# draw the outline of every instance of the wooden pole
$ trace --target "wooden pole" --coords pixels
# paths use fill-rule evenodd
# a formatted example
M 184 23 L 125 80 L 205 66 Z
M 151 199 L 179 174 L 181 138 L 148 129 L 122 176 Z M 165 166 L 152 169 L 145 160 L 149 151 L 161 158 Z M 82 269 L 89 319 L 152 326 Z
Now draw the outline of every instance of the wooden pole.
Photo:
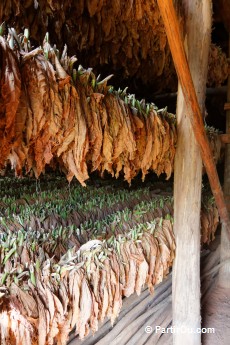
M 178 332 L 173 332 L 173 345 L 201 345 L 201 334 L 195 331 L 201 327 L 200 302 L 200 219 L 202 176 L 202 161 L 199 147 L 195 136 L 200 134 L 195 125 L 204 129 L 201 113 L 200 118 L 193 120 L 191 113 L 190 103 L 194 104 L 199 102 L 195 108 L 201 108 L 204 114 L 204 108 L 209 51 L 211 38 L 211 0 L 200 1 L 188 0 L 182 0 L 185 22 L 185 43 L 189 65 L 188 66 L 176 16 L 172 1 L 159 0 L 158 4 L 161 11 L 175 65 L 177 69 L 180 82 L 178 89 L 177 106 L 177 126 L 178 138 L 174 169 L 174 231 L 176 238 L 176 255 L 173 267 L 173 284 L 172 301 L 173 325 Z M 194 92 L 194 85 L 198 96 L 189 95 Z M 192 75 L 193 83 L 191 79 L 190 70 Z
M 170 48 L 175 66 L 187 106 L 187 115 L 189 116 L 194 134 L 200 149 L 202 159 L 208 175 L 210 184 L 216 203 L 222 223 L 226 229 L 226 230 L 230 239 L 230 220 L 223 193 L 219 180 L 215 164 L 213 159 L 211 150 L 205 130 L 202 116 L 197 98 L 198 92 L 196 93 L 186 57 L 185 51 L 179 28 L 179 25 L 174 6 L 172 0 L 157 0 L 158 4 L 163 20 Z M 195 48 L 197 55 L 200 55 L 200 47 L 203 43 L 204 38 L 206 37 L 200 36 L 199 41 Z M 199 12 L 191 14 L 192 15 L 200 18 L 201 25 L 207 19 L 207 14 L 203 13 L 203 17 L 201 17 Z M 193 2 L 198 8 L 202 1 L 198 1 L 188 0 L 186 5 L 190 6 L 190 2 Z M 197 27 L 192 34 L 196 36 L 196 30 L 200 31 L 198 22 Z
M 225 161 L 224 184 L 224 190 L 225 198 L 227 202 L 228 211 L 230 212 L 230 141 L 227 141 L 225 147 Z M 221 261 L 224 262 L 230 258 L 230 241 L 228 237 L 227 230 L 223 224 L 221 234 Z M 230 288 L 230 265 L 228 261 L 220 268 L 219 277 L 219 284 L 223 287 Z M 226 112 L 226 133 L 230 138 L 230 107 Z M 230 77 L 229 75 L 228 80 L 227 102 L 230 103 Z M 229 34 L 229 58 L 230 56 L 230 32 Z
M 223 144 L 230 144 L 230 132 L 227 134 L 222 134 L 220 135 L 220 139 Z M 226 131 L 228 127 L 228 131 L 230 125 L 227 123 L 230 123 L 230 120 L 228 119 L 230 112 L 230 110 L 229 110 L 226 115 L 227 116 L 226 127 Z M 226 158 L 225 171 L 225 175 L 228 170 L 227 160 L 228 154 L 227 155 L 228 145 L 226 148 Z M 227 186 L 224 185 L 224 190 L 225 196 L 227 199 L 226 190 Z M 227 200 L 227 205 L 229 211 L 229 205 L 230 201 Z M 226 176 L 225 181 L 229 180 L 229 177 Z M 229 94 L 230 96 L 230 92 L 229 90 Z M 227 194 L 230 195 L 230 193 Z M 229 88 L 230 91 L 230 86 Z M 230 81 L 229 84 L 230 85 Z M 230 80 L 230 77 L 229 78 Z M 229 163 L 229 160 L 228 161 Z M 226 182 L 225 183 L 226 185 Z
M 206 91 L 206 96 L 224 95 L 227 94 L 227 86 L 221 86 L 219 87 L 207 88 Z M 177 98 L 177 92 L 171 92 L 173 93 L 156 94 L 156 93 L 152 95 L 153 100 L 155 101 L 171 99 Z

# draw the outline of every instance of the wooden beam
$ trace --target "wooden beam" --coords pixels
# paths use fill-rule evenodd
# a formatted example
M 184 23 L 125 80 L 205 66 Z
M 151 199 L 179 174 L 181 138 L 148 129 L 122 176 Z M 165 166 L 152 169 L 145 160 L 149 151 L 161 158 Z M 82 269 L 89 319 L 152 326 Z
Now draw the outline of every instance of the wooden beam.
M 188 106 L 188 110 L 187 114 L 189 117 L 191 122 L 192 128 L 199 146 L 202 158 L 209 180 L 210 184 L 218 209 L 221 220 L 227 231 L 230 239 L 230 220 L 223 193 L 213 158 L 212 153 L 205 130 L 202 116 L 195 91 L 193 82 L 186 57 L 185 51 L 179 28 L 179 24 L 174 6 L 172 0 L 157 0 L 161 15 L 163 19 L 168 40 L 174 63 L 182 89 L 184 97 Z M 197 53 L 199 52 L 199 47 L 197 47 Z
M 191 108 L 187 99 L 183 94 L 184 90 L 183 80 L 179 78 L 180 82 L 178 90 L 176 119 L 177 117 L 177 128 L 178 138 L 174 169 L 174 231 L 176 239 L 176 253 L 173 268 L 172 302 L 173 320 L 173 326 L 180 331 L 173 334 L 173 345 L 201 345 L 201 334 L 195 331 L 201 327 L 200 282 L 200 217 L 202 178 L 202 162 L 201 155 L 193 129 L 193 125 L 190 119 Z M 183 17 L 185 24 L 185 46 L 187 49 L 187 54 L 189 66 L 197 93 L 199 103 L 204 115 L 205 107 L 205 98 L 208 64 L 208 60 L 211 38 L 211 0 L 198 1 L 190 0 L 182 0 L 183 10 Z M 159 0 L 158 3 L 161 10 L 167 33 L 170 39 L 169 44 L 172 43 L 171 31 L 174 31 L 174 26 L 178 24 L 172 2 Z M 179 27 L 177 27 L 177 36 L 172 38 L 180 41 L 186 65 L 187 61 L 185 54 L 182 40 L 180 36 Z M 180 58 L 170 45 L 174 60 Z M 184 62 L 182 58 L 176 67 L 180 69 Z M 201 124 L 203 127 L 203 122 L 201 118 Z M 174 10 L 174 17 L 171 17 Z M 170 17 L 165 19 L 165 15 Z
M 224 109 L 225 110 L 230 110 L 230 102 L 226 103 L 225 102 Z
M 221 95 L 225 96 L 226 93 L 227 95 L 227 88 L 226 86 L 222 86 L 220 87 L 206 88 L 206 96 Z M 156 94 L 156 93 L 152 95 L 153 101 L 157 101 L 163 99 L 173 99 L 177 97 L 177 92 L 171 92 L 173 93 Z
M 230 144 L 230 133 L 228 134 L 220 134 L 219 138 L 220 136 L 220 139 L 221 143 L 226 144 Z

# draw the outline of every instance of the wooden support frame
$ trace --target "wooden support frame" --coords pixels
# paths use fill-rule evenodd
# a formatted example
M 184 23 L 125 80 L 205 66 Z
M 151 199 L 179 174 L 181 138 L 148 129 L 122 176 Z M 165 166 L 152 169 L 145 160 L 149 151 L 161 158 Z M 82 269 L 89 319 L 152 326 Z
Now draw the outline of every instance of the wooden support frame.
M 222 144 L 230 144 L 230 134 L 220 134 L 220 140 Z
M 178 139 L 174 170 L 174 231 L 176 239 L 176 255 L 173 266 L 172 299 L 173 325 L 178 332 L 173 333 L 173 345 L 201 345 L 201 335 L 196 330 L 201 328 L 200 297 L 200 212 L 201 202 L 202 168 L 201 150 L 197 144 L 197 137 L 206 136 L 200 107 L 204 115 L 204 110 L 209 51 L 211 40 L 211 0 L 196 1 L 190 0 L 183 0 L 179 2 L 183 4 L 183 17 L 185 21 L 185 45 L 187 49 L 188 63 L 186 56 L 173 3 L 169 0 L 157 0 L 163 18 L 170 47 L 180 83 L 178 88 L 177 107 L 177 127 Z M 194 120 L 193 112 L 198 109 L 199 117 Z M 208 139 L 204 138 L 209 149 Z M 192 107 L 196 102 L 196 110 Z M 200 127 L 203 132 L 198 132 Z
M 163 20 L 168 40 L 174 63 L 185 99 L 188 106 L 188 115 L 190 119 L 193 131 L 200 149 L 202 158 L 209 180 L 210 184 L 218 209 L 221 221 L 228 233 L 228 237 L 230 238 L 230 220 L 222 189 L 220 184 L 219 179 L 208 140 L 205 130 L 201 113 L 188 64 L 179 27 L 179 24 L 174 6 L 172 0 L 157 0 L 158 4 Z
M 225 86 L 221 86 L 219 87 L 207 88 L 206 91 L 206 96 L 219 95 L 225 95 L 227 92 L 227 87 Z M 153 100 L 157 102 L 159 100 L 164 100 L 173 99 L 177 97 L 177 92 L 169 92 L 171 93 L 157 94 L 153 94 Z
M 225 103 L 224 108 L 224 110 L 230 110 L 230 102 L 226 102 L 228 103 Z

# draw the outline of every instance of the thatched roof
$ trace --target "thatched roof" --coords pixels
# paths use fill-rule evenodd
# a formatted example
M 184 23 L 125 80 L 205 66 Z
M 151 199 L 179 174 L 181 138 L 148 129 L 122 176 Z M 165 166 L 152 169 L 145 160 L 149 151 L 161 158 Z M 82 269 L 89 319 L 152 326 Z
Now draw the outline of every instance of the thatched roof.
M 76 54 L 80 62 L 86 67 L 93 67 L 97 73 L 107 73 L 115 72 L 117 79 L 128 78 L 127 82 L 133 92 L 137 88 L 133 83 L 140 85 L 151 85 L 152 92 L 177 89 L 177 80 L 164 28 L 156 2 L 145 0 L 116 0 L 112 1 L 104 0 L 68 0 L 61 2 L 49 0 L 33 0 L 21 1 L 3 0 L 0 5 L 0 22 L 5 21 L 16 28 L 19 33 L 25 27 L 30 28 L 30 36 L 35 44 L 42 44 L 46 31 L 50 33 L 51 42 L 56 44 L 60 50 L 67 42 L 69 55 Z M 212 74 L 211 84 L 218 84 L 227 78 L 228 64 L 224 54 L 220 62 L 219 54 L 212 65 L 219 66 L 217 73 Z M 212 52 L 211 57 L 218 55 Z

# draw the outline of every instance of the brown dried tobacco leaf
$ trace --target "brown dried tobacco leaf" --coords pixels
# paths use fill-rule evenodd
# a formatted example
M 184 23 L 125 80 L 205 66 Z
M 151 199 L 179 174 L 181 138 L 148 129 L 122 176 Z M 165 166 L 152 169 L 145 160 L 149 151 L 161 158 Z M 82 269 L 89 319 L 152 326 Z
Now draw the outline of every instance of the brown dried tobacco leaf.
M 125 155 L 124 172 L 124 179 L 130 184 L 131 184 L 131 180 L 136 176 L 139 171 L 136 166 L 135 164 L 135 160 L 138 153 L 137 149 L 136 130 L 136 126 L 135 122 L 133 118 L 133 115 L 130 108 L 128 106 L 127 108 L 127 112 L 129 116 L 131 132 L 133 136 L 135 142 L 135 146 L 134 146 L 132 151 L 131 154 L 128 151 Z
M 35 319 L 38 318 L 38 313 L 37 304 L 34 298 L 27 292 L 28 293 L 25 292 L 14 283 L 12 283 L 10 288 L 11 294 L 17 296 L 17 297 L 19 301 L 22 305 L 25 311 L 27 316 Z
M 126 167 L 126 173 L 127 179 L 131 179 L 130 178 L 131 171 L 133 167 L 130 164 L 130 160 L 134 159 L 136 148 L 136 144 L 134 139 L 134 135 L 132 125 L 130 118 L 130 113 L 129 109 L 125 106 L 124 102 L 120 100 L 116 97 L 112 95 L 106 95 L 105 100 L 106 108 L 109 120 L 110 140 L 113 144 L 113 152 L 112 159 L 113 167 L 116 171 L 116 177 L 118 177 L 120 172 L 125 165 Z M 102 171 L 108 170 L 113 174 L 112 168 L 111 166 L 111 162 L 104 164 Z M 110 153 L 111 155 L 111 148 Z
M 207 209 L 201 209 L 201 227 L 202 235 L 201 239 L 202 243 L 207 243 L 209 244 L 215 237 L 215 232 L 217 227 L 219 223 L 219 216 L 218 211 L 216 205 L 212 205 L 214 206 L 211 206 Z
M 122 125 L 121 120 L 121 116 L 119 110 L 117 97 L 114 96 L 108 93 L 104 99 L 104 102 L 106 106 L 106 109 L 109 116 L 110 122 L 110 124 L 111 134 L 114 140 L 115 145 L 116 144 L 115 139 L 117 139 L 118 134 Z M 114 155 L 115 157 L 116 159 L 116 155 Z
M 162 116 L 161 121 L 162 122 L 158 121 L 158 125 L 161 141 L 161 150 L 159 156 L 159 163 L 155 171 L 157 171 L 156 172 L 158 176 L 162 173 L 165 172 L 164 161 L 165 161 L 165 157 L 168 153 L 170 147 L 169 144 L 169 124 Z M 167 176 L 167 180 L 169 177 L 171 176 Z
M 121 257 L 117 255 L 117 260 L 119 267 L 119 281 L 121 285 L 121 289 L 123 290 L 123 289 L 126 284 L 126 277 L 124 263 L 122 261 Z
M 149 115 L 146 119 L 146 138 L 147 136 L 146 144 L 145 148 L 144 153 L 141 159 L 142 159 L 141 166 L 142 171 L 142 175 L 143 177 L 147 174 L 148 170 L 151 165 L 152 158 L 151 156 L 153 141 L 153 133 L 152 118 L 151 120 Z
M 59 323 L 59 332 L 57 338 L 57 343 L 61 345 L 66 345 L 68 341 L 69 335 L 69 334 L 71 330 L 69 322 L 70 321 L 66 318 L 65 317 L 63 321 L 60 325 Z
M 215 236 L 214 236 L 218 225 L 220 221 L 218 210 L 216 206 L 217 205 L 213 205 L 212 209 L 213 221 L 213 229 L 212 233 L 211 240 L 214 240 L 215 238 Z
M 118 129 L 117 134 L 114 141 L 115 147 L 114 145 L 113 160 L 114 161 L 120 157 L 120 156 L 124 151 L 124 141 L 123 143 L 124 135 L 125 131 L 126 133 L 125 125 L 124 121 L 125 113 L 121 112 L 123 111 L 123 108 L 120 107 L 118 98 L 114 98 L 114 106 L 117 108 L 114 108 L 114 111 L 116 111 L 119 125 Z
M 86 277 L 83 277 L 81 286 L 80 295 L 80 314 L 79 319 L 77 323 L 77 330 L 79 334 L 80 339 L 82 339 L 87 335 L 88 329 L 88 323 L 90 319 L 92 308 L 92 298 L 90 290 L 87 282 L 85 278 Z
M 89 95 L 94 92 L 93 91 L 91 87 L 87 84 L 89 76 L 91 75 L 86 72 L 84 74 L 79 77 L 80 78 L 80 82 L 76 81 L 76 89 L 79 96 L 81 109 L 85 117 L 85 119 L 87 127 L 87 132 L 88 144 L 91 148 L 91 142 L 93 141 L 93 137 L 92 136 L 94 135 L 93 130 L 92 119 L 91 108 L 89 102 Z M 92 158 L 91 160 L 92 155 L 91 150 L 87 150 L 86 160 L 91 162 Z M 88 75 L 86 83 L 82 81 L 81 83 L 81 78 L 84 78 L 85 74 Z
M 15 123 L 17 108 L 18 108 L 21 91 L 21 78 L 17 58 L 15 54 L 8 45 L 2 36 L 0 36 L 0 150 L 1 154 L 0 161 L 0 168 L 3 168 L 6 160 L 10 152 L 12 145 L 12 141 L 14 137 L 15 133 Z
M 57 314 L 57 309 L 56 309 L 54 293 L 48 288 L 50 287 L 45 287 L 45 289 L 47 297 L 49 307 L 50 319 L 49 331 L 47 335 L 47 341 L 48 345 L 50 343 L 52 344 L 54 339 L 57 335 L 59 332 Z
M 155 268 L 153 280 L 153 285 L 156 285 L 163 281 L 164 273 L 164 268 L 161 255 L 159 245 L 158 247 L 158 255 L 156 257 Z
M 94 293 L 91 290 L 92 306 L 90 320 L 90 328 L 93 334 L 98 330 L 98 322 L 99 306 L 97 301 L 96 301 Z
M 60 127 L 57 133 L 56 137 L 56 141 L 55 154 L 58 157 L 67 150 L 68 146 L 74 141 L 74 136 L 75 134 L 74 129 L 75 119 L 75 115 L 73 111 L 70 111 L 71 107 L 71 89 L 70 76 L 66 75 L 64 79 L 59 76 L 58 81 L 58 97 L 56 97 L 57 101 L 56 100 L 54 109 L 55 113 L 61 114 L 60 117 L 61 118 L 60 123 Z
M 112 326 L 121 309 L 122 305 L 122 296 L 121 285 L 119 280 L 120 274 L 120 270 L 116 255 L 113 253 L 110 257 L 110 261 L 112 276 L 111 274 L 112 279 L 112 283 L 114 288 L 113 301 L 113 307 L 111 316 L 111 320 Z
M 104 95 L 103 95 L 99 93 L 92 93 L 90 96 L 89 104 L 90 110 L 91 120 L 89 124 L 88 123 L 89 129 L 89 134 L 90 132 L 89 140 L 90 140 L 89 144 L 91 148 L 91 159 L 92 167 L 91 171 L 93 171 L 97 170 L 101 162 L 102 158 L 101 159 L 101 154 L 103 139 L 102 133 L 101 118 L 101 111 L 102 105 L 101 105 Z
M 28 108 L 25 121 L 26 129 L 26 134 L 23 141 L 28 150 L 27 165 L 27 171 L 33 169 L 37 178 L 43 170 L 46 164 L 49 164 L 53 156 L 51 144 L 51 138 L 55 136 L 58 130 L 57 118 L 58 117 L 56 113 L 54 117 L 54 106 L 56 102 L 56 97 L 58 93 L 58 85 L 56 81 L 55 71 L 51 63 L 46 60 L 39 49 L 36 49 L 23 55 L 22 72 L 22 78 L 25 88 L 26 100 Z M 19 124 L 20 123 L 22 109 L 18 115 Z
M 207 214 L 204 210 L 201 210 L 201 221 L 202 237 L 202 243 L 207 243 L 209 238 L 209 222 Z
M 141 169 L 142 163 L 142 159 L 144 155 L 147 142 L 148 138 L 147 137 L 146 118 L 142 115 L 138 114 L 139 118 L 141 121 L 143 125 L 142 127 L 138 126 L 138 132 L 137 129 L 135 135 L 136 139 L 137 151 L 136 156 L 134 160 L 134 164 L 135 164 L 137 170 Z M 146 173 L 147 173 L 145 168 L 143 168 L 142 171 L 142 180 L 144 181 Z
M 43 303 L 44 303 L 35 290 L 34 288 L 33 295 L 37 303 L 38 312 L 39 316 L 38 329 L 38 345 L 44 345 L 46 342 L 46 338 L 48 331 L 47 324 L 46 311 L 47 311 Z
M 131 111 L 130 110 L 126 104 L 120 99 L 118 99 L 118 102 L 121 110 L 121 114 L 123 114 L 123 119 L 124 121 L 122 129 L 123 129 L 122 134 L 124 142 L 124 148 L 129 154 L 129 159 L 132 160 L 134 159 L 136 150 L 136 144 L 132 127 L 130 118 L 132 115 Z
M 71 90 L 71 95 L 73 107 L 73 111 L 74 111 L 76 115 L 75 126 L 75 140 L 73 150 L 74 159 L 76 167 L 77 175 L 75 173 L 75 177 L 84 185 L 85 185 L 84 181 L 89 177 L 88 175 L 86 161 L 86 156 L 88 149 L 88 141 L 87 128 L 85 118 L 83 112 L 81 108 L 79 97 L 75 88 L 73 86 Z
M 56 135 L 60 126 L 58 119 L 57 112 L 55 115 L 53 107 L 55 103 L 55 96 L 58 92 L 58 85 L 56 81 L 55 72 L 53 66 L 45 59 L 43 55 L 38 55 L 36 58 L 38 67 L 39 67 L 37 75 L 38 88 L 39 88 L 43 102 L 42 101 L 43 109 L 43 118 L 38 120 L 37 129 L 38 127 L 39 134 L 35 141 L 35 153 L 36 167 L 38 175 L 42 172 L 46 164 L 49 164 L 53 156 L 52 152 L 51 141 Z M 37 119 L 36 114 L 34 111 L 34 117 L 36 121 Z
M 125 262 L 127 263 L 126 272 L 127 279 L 126 280 L 126 284 L 123 292 L 124 296 L 129 297 L 135 290 L 135 285 L 137 273 L 137 265 L 136 260 L 132 257 L 131 253 L 130 244 L 129 242 L 126 242 L 122 244 L 121 253 L 123 258 L 123 256 L 124 252 L 126 256 L 126 260 Z
M 69 303 L 68 290 L 69 289 L 67 285 L 67 281 L 68 280 L 64 279 L 62 280 L 61 281 L 59 287 L 59 297 L 62 303 L 64 314 L 68 313 L 67 312 L 68 307 Z
M 10 317 L 11 330 L 10 334 L 9 343 L 7 344 L 28 345 L 33 345 L 38 344 L 37 340 L 35 343 L 35 337 L 36 333 L 34 328 L 29 321 L 29 320 L 22 315 L 18 312 L 17 313 L 17 309 L 12 308 L 12 310 L 9 315 Z
M 104 262 L 104 267 L 106 271 L 106 285 L 108 293 L 108 306 L 107 310 L 106 315 L 108 318 L 111 318 L 113 306 L 113 294 L 112 290 L 111 273 L 111 269 L 108 257 Z
M 175 256 L 175 250 L 176 246 L 175 241 L 175 236 L 174 236 L 172 223 L 170 220 L 164 219 L 162 225 L 162 230 L 167 240 L 167 245 L 170 250 L 170 257 L 171 263 L 174 258 Z
M 154 134 L 153 153 L 152 151 L 153 157 L 152 164 L 151 168 L 155 171 L 156 171 L 161 162 L 161 154 L 163 146 L 163 140 L 161 132 L 161 129 L 163 126 L 162 120 L 156 112 L 154 111 L 152 114 L 153 118 L 154 128 Z
M 54 294 L 53 295 L 54 302 L 55 308 L 55 317 L 57 321 L 57 325 L 62 324 L 63 321 L 65 316 L 64 317 L 64 312 L 62 304 L 58 297 Z
M 57 312 L 55 312 L 54 316 L 50 325 L 50 329 L 48 334 L 47 335 L 47 344 L 52 344 L 54 343 L 54 339 L 57 340 L 58 336 L 58 335 L 60 331 L 58 324 Z
M 86 156 L 89 146 L 86 122 L 80 99 L 77 89 L 70 83 L 70 78 L 61 66 L 55 55 L 55 62 L 56 68 L 59 72 L 59 84 L 60 94 L 63 106 L 63 121 L 61 122 L 62 130 L 58 132 L 57 139 L 59 142 L 59 149 L 57 145 L 57 156 L 61 158 L 68 173 L 67 177 L 70 182 L 74 175 L 82 185 L 85 185 L 85 180 L 88 179 L 88 175 L 86 161 Z
M 99 303 L 99 306 L 101 306 L 101 302 L 100 297 L 101 297 L 99 291 L 99 285 L 100 275 L 98 261 L 97 264 L 95 262 L 91 262 L 90 265 L 90 275 L 89 279 L 93 288 L 93 293 L 97 302 Z
M 20 261 L 23 265 L 30 264 L 31 260 L 28 249 L 27 250 L 27 245 L 24 245 L 22 251 L 21 255 L 20 256 Z
M 108 309 L 109 299 L 108 289 L 106 284 L 107 278 L 106 280 L 107 273 L 105 269 L 101 269 L 103 270 L 100 270 L 100 287 L 99 285 L 100 294 L 102 302 L 102 306 L 100 310 L 99 308 L 99 320 L 102 321 L 103 321 L 106 315 Z
M 169 267 L 170 267 L 172 263 L 170 259 L 171 253 L 170 248 L 168 248 L 166 238 L 162 231 L 158 233 L 157 232 L 156 236 L 158 243 L 160 254 L 161 260 L 163 267 L 164 278 L 169 272 Z
M 157 258 L 159 255 L 159 250 L 157 241 L 154 236 L 147 232 L 144 232 L 142 239 L 142 243 L 141 243 L 145 254 L 146 250 L 146 248 L 149 252 L 150 250 L 149 257 L 146 257 L 149 267 L 147 282 L 148 287 L 151 293 L 154 291 L 153 287 L 155 284 L 154 277 L 155 273 L 155 269 Z
M 100 10 L 102 6 L 102 2 L 103 4 L 102 0 L 86 0 L 86 4 L 88 11 L 90 15 L 90 17 L 94 16 L 99 10 L 100 12 Z
M 145 259 L 142 248 L 138 244 L 131 243 L 130 247 L 131 249 L 132 256 L 133 256 L 136 258 L 137 262 L 137 273 L 135 285 L 135 290 L 138 296 L 139 295 L 140 295 L 142 287 L 145 285 L 147 279 L 149 266 L 148 265 L 147 261 Z
M 18 108 L 16 113 L 15 124 L 15 136 L 11 151 L 8 157 L 9 161 L 10 159 L 11 167 L 16 170 L 16 175 L 19 176 L 22 174 L 22 168 L 24 167 L 28 151 L 28 149 L 26 146 L 26 140 L 24 130 L 27 126 L 26 127 L 26 122 L 29 115 L 28 114 L 29 110 L 31 112 L 26 93 L 24 83 L 22 86 L 20 100 Z
M 103 130 L 103 134 L 102 153 L 102 161 L 100 169 L 101 169 L 101 172 L 102 176 L 105 170 L 106 170 L 112 174 L 113 174 L 112 165 L 113 145 L 113 138 L 111 134 L 111 130 L 109 124 L 109 113 L 108 113 L 104 103 L 104 101 L 102 107 L 103 117 L 103 125 L 102 123 Z
M 69 290 L 70 304 L 72 308 L 72 317 L 70 321 L 71 328 L 73 329 L 74 327 L 77 323 L 79 319 L 80 313 L 80 307 L 79 303 L 80 299 L 80 293 L 81 287 L 82 273 L 81 271 L 77 272 L 79 271 L 72 270 L 69 274 Z
M 10 338 L 10 328 L 11 330 L 10 323 L 10 316 L 8 311 L 6 310 L 1 310 L 0 315 L 1 320 L 0 325 L 0 330 L 1 340 L 5 341 L 5 344 L 9 344 Z M 17 332 L 17 329 L 15 326 L 16 330 Z M 16 322 L 15 325 L 16 326 Z

